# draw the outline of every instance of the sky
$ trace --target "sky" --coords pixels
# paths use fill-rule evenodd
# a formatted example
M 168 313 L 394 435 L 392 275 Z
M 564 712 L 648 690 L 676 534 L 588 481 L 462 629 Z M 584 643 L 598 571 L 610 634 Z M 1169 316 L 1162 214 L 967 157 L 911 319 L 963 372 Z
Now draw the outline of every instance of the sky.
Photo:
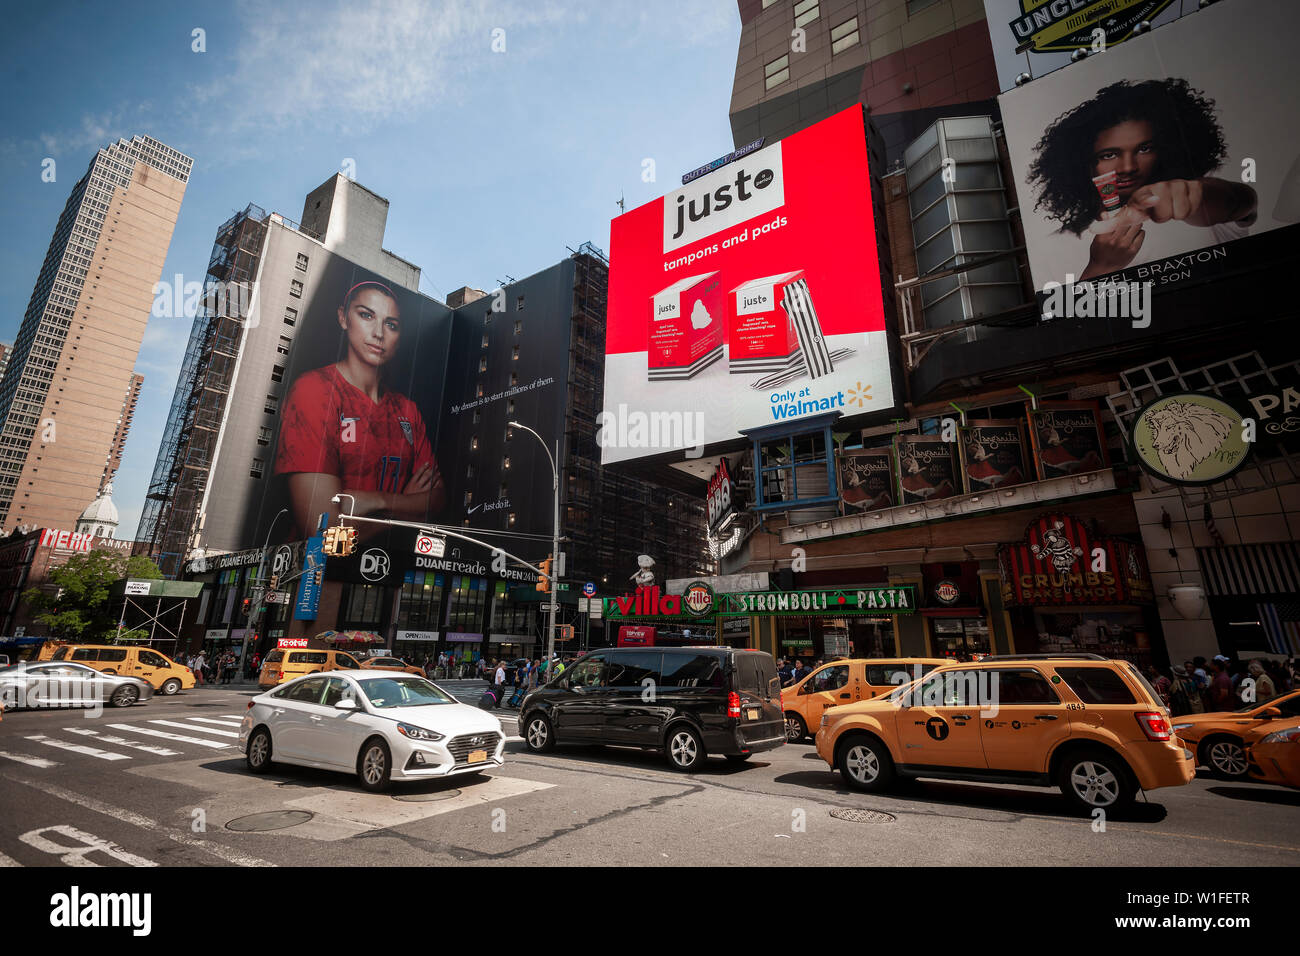
M 608 253 L 609 225 L 621 196 L 629 210 L 680 185 L 680 175 L 732 150 L 728 109 L 741 27 L 735 0 L 374 0 L 215 3 L 58 1 L 9 8 L 0 42 L 0 223 L 0 343 L 14 341 L 62 207 L 99 148 L 140 133 L 149 135 L 195 159 L 161 279 L 202 283 L 217 226 L 250 203 L 298 221 L 306 193 L 341 170 L 391 202 L 384 247 L 423 268 L 421 291 L 439 298 L 464 285 L 487 290 L 549 267 L 588 240 Z M 150 319 L 135 368 L 146 379 L 114 488 L 121 539 L 134 537 L 193 315 Z M 55 182 L 42 181 L 45 159 L 54 159 Z

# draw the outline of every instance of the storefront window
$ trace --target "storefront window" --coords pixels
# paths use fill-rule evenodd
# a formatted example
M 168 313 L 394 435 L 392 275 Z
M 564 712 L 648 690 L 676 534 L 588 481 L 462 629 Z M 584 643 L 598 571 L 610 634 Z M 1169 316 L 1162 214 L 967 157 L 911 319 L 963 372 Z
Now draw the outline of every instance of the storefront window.
M 417 571 L 412 574 L 412 580 L 403 583 L 398 612 L 398 630 L 435 631 L 441 622 L 443 575 Z
M 509 593 L 511 585 L 505 581 L 496 581 L 493 586 L 493 596 L 491 625 L 490 630 L 496 633 L 520 635 L 530 635 L 535 633 L 537 610 L 539 605 L 518 603 L 510 600 Z
M 1034 611 L 1034 619 L 1038 640 L 1037 653 L 1094 653 L 1108 657 L 1128 660 L 1143 667 L 1151 663 L 1149 641 L 1141 613 L 1136 611 L 1052 612 Z
M 449 608 L 447 628 L 448 632 L 480 632 L 488 593 L 486 579 L 456 576 L 451 579 L 451 588 L 448 595 Z
M 340 609 L 339 626 L 348 629 L 380 630 L 382 626 L 386 589 L 380 585 L 358 584 L 347 584 L 344 589 Z
M 935 656 L 944 657 L 955 657 L 969 661 L 973 655 L 981 655 L 990 653 L 989 629 L 985 620 L 981 618 L 932 618 L 930 622 L 932 629 L 932 645 Z

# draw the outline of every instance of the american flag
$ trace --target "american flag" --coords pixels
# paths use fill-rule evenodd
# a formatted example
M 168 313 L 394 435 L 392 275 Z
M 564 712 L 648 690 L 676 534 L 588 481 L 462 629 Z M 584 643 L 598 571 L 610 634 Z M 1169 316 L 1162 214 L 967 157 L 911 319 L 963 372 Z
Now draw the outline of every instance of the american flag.
M 1259 620 L 1267 635 L 1269 643 L 1269 650 L 1273 653 L 1291 655 L 1300 654 L 1300 602 L 1279 602 L 1257 604 Z

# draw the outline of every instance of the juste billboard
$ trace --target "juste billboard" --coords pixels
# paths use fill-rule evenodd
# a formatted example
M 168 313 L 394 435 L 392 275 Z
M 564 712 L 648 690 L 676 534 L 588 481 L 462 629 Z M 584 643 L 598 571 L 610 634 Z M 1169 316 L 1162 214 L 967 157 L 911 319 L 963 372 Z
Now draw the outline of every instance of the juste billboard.
M 612 221 L 604 403 L 599 437 L 604 464 L 732 441 L 743 430 L 834 410 L 854 418 L 895 407 L 863 111 L 855 106 L 772 145 L 762 148 Z

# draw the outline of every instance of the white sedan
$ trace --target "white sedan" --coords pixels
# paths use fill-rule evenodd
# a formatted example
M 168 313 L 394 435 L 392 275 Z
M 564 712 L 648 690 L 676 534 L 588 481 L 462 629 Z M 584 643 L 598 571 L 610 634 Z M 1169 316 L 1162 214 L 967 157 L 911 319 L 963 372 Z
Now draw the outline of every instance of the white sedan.
M 239 744 L 251 773 L 264 773 L 276 762 L 355 773 L 364 789 L 376 792 L 385 790 L 391 780 L 416 780 L 477 773 L 503 764 L 505 737 L 498 719 L 478 708 L 463 704 L 425 678 L 389 671 L 352 670 L 304 676 L 251 699 L 240 727 Z

